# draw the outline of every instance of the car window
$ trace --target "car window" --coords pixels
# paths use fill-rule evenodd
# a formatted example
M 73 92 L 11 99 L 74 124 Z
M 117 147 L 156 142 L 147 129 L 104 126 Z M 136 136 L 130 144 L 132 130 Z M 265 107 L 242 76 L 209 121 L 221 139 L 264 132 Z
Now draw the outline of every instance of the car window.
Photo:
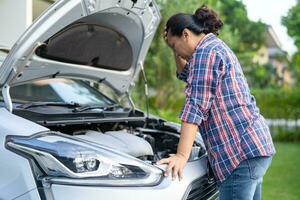
M 13 87 L 10 91 L 11 97 L 14 101 L 15 100 L 19 102 L 22 101 L 26 102 L 45 101 L 61 102 L 62 98 L 56 93 L 50 85 L 41 85 L 34 83 L 29 83 L 27 84 L 21 85 Z
M 31 83 L 27 83 L 22 85 L 15 86 L 10 89 L 11 98 L 16 102 L 65 102 L 69 103 L 72 102 L 76 102 L 83 105 L 103 105 L 114 104 L 114 102 L 102 94 L 94 88 L 84 81 L 67 79 L 49 79 L 43 80 L 35 81 Z
M 123 96 L 121 99 L 115 92 L 112 88 L 105 84 L 94 82 L 90 82 L 89 84 L 96 89 L 100 91 L 101 91 L 101 93 L 105 95 L 111 99 L 124 107 L 129 107 L 131 106 L 129 102 L 128 103 L 128 99 Z
M 101 91 L 101 93 L 105 95 L 111 99 L 117 102 L 119 101 L 118 96 L 114 91 L 114 90 L 105 84 L 101 83 L 93 82 L 89 82 L 90 85 L 97 90 Z
M 62 81 L 52 82 L 51 85 L 52 87 L 61 98 L 66 102 L 76 102 L 82 104 L 95 104 L 99 105 L 99 104 L 103 105 L 112 104 L 113 102 L 111 101 L 103 95 L 98 91 L 89 85 L 89 84 L 82 81 L 66 80 Z

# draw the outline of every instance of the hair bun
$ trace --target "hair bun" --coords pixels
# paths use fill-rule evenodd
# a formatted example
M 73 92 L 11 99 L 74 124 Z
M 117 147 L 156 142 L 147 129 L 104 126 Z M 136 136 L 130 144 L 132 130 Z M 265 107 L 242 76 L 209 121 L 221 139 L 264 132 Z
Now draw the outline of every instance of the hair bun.
M 211 14 L 209 11 L 210 11 L 208 7 L 205 5 L 203 5 L 195 11 L 194 15 L 199 21 L 203 21 L 209 19 Z
M 219 19 L 219 17 L 213 10 L 209 9 L 206 5 L 202 5 L 201 7 L 196 10 L 193 16 L 193 17 L 198 25 L 203 27 L 203 28 L 205 34 L 209 33 L 213 33 L 217 35 L 218 35 L 218 30 L 223 26 L 223 22 Z

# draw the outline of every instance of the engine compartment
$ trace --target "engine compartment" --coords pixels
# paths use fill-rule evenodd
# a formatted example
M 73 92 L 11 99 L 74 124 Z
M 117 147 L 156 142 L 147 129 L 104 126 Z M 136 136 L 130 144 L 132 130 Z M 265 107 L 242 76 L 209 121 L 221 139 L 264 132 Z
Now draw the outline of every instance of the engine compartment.
M 159 120 L 155 119 L 151 120 L 146 121 L 133 121 L 113 122 L 92 123 L 70 124 L 57 124 L 48 128 L 54 131 L 58 131 L 85 140 L 109 147 L 137 158 L 146 162 L 152 164 L 163 158 L 166 158 L 176 153 L 180 135 L 179 130 L 171 126 L 165 124 L 163 120 Z M 204 155 L 206 151 L 202 144 L 200 144 L 195 141 L 190 156 L 189 161 L 198 159 Z
M 82 134 L 74 136 L 91 142 L 94 142 L 108 147 L 128 154 L 135 157 L 148 156 L 153 156 L 153 149 L 149 142 L 147 142 L 144 138 L 136 136 L 140 133 L 136 132 L 132 133 L 128 133 L 126 129 L 122 130 L 116 131 L 108 131 L 104 133 L 97 131 L 89 130 L 86 132 Z

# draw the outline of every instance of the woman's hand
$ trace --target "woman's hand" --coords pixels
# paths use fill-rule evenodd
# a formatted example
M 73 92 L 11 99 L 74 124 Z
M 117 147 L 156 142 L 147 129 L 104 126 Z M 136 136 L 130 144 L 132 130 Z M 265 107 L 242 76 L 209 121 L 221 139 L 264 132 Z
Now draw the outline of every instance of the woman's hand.
M 182 121 L 181 129 L 180 133 L 180 137 L 177 149 L 177 153 L 171 157 L 159 160 L 156 164 L 168 164 L 168 166 L 164 174 L 166 176 L 168 176 L 171 172 L 172 174 L 172 179 L 175 180 L 178 176 L 180 181 L 183 177 L 183 170 L 186 164 L 188 159 L 191 152 L 192 146 L 194 142 L 197 133 L 198 127 L 196 124 L 194 124 Z
M 177 176 L 180 182 L 181 179 L 182 181 L 183 175 L 183 170 L 187 162 L 187 158 L 180 154 L 176 154 L 172 156 L 171 157 L 159 160 L 156 164 L 168 164 L 168 166 L 164 174 L 164 176 L 168 176 L 171 172 L 172 176 L 172 180 L 176 180 Z
M 181 73 L 182 72 L 184 68 L 187 63 L 187 61 L 183 58 L 181 56 L 177 55 L 174 53 L 176 66 L 177 73 Z

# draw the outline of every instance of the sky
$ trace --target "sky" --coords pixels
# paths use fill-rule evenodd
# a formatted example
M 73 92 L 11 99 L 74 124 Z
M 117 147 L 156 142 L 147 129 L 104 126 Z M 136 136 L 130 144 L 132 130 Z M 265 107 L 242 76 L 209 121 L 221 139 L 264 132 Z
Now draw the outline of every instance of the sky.
M 288 36 L 286 28 L 282 25 L 281 24 L 281 18 L 282 16 L 286 16 L 288 12 L 288 10 L 296 4 L 296 0 L 242 0 L 242 2 L 246 5 L 248 16 L 252 21 L 258 21 L 259 19 L 263 22 L 272 26 L 280 41 L 282 45 L 282 48 L 287 51 L 290 55 L 297 50 L 293 43 L 293 40 Z

